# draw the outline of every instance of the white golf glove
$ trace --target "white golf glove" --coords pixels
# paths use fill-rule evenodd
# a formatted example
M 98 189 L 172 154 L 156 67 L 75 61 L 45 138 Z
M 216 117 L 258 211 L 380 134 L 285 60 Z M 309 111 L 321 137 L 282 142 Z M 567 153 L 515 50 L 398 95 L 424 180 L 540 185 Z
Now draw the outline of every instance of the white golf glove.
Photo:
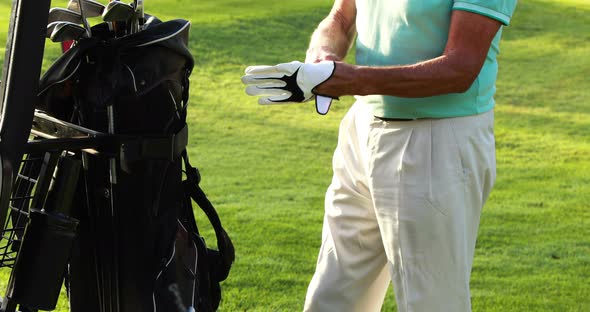
M 247 85 L 246 94 L 254 96 L 260 96 L 258 104 L 267 104 L 299 103 L 308 101 L 315 98 L 316 102 L 316 109 L 318 113 L 323 115 L 327 113 L 330 107 L 332 101 L 331 97 L 317 96 L 312 90 L 316 87 L 330 78 L 334 72 L 335 64 L 333 61 L 325 61 L 318 63 L 303 63 L 296 61 L 288 63 L 284 63 L 273 66 L 251 66 L 245 69 L 245 76 L 242 77 L 242 82 Z

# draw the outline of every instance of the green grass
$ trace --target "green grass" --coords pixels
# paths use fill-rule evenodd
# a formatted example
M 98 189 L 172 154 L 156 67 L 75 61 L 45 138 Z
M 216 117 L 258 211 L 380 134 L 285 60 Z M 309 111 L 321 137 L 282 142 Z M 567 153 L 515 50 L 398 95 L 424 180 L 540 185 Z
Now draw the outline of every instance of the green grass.
M 336 104 L 327 116 L 316 115 L 312 104 L 265 107 L 257 105 L 255 99 L 245 95 L 239 79 L 246 65 L 271 64 L 303 58 L 310 34 L 329 9 L 332 1 L 299 0 L 290 3 L 254 0 L 193 1 L 189 0 L 149 0 L 147 10 L 164 19 L 185 18 L 192 22 L 191 48 L 197 62 L 192 78 L 190 113 L 190 152 L 192 163 L 200 167 L 203 178 L 203 187 L 219 211 L 222 221 L 236 244 L 237 260 L 227 281 L 223 283 L 222 311 L 301 311 L 308 281 L 313 273 L 320 240 L 324 192 L 331 179 L 331 157 L 336 141 L 338 123 L 352 102 L 352 98 L 345 98 Z M 472 276 L 473 311 L 590 311 L 590 90 L 590 3 L 585 0 L 520 0 L 511 26 L 505 29 L 501 48 L 496 115 L 498 174 L 497 183 L 483 214 Z M 9 3 L 3 2 L 0 7 L 0 43 L 5 41 Z M 48 44 L 45 69 L 59 53 L 55 44 Z M 382 310 L 391 312 L 395 306 L 391 291 Z M 7 272 L 2 272 L 0 283 L 7 280 Z

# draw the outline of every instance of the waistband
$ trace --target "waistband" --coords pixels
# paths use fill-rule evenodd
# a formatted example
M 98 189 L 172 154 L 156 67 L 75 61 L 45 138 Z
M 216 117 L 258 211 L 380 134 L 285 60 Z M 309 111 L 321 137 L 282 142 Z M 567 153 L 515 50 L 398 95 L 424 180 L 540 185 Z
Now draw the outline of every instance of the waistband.
M 374 116 L 376 118 L 382 121 L 402 122 L 405 121 L 415 121 L 420 119 L 414 119 L 396 118 L 389 118 Z M 428 118 L 424 118 L 422 119 L 426 119 Z

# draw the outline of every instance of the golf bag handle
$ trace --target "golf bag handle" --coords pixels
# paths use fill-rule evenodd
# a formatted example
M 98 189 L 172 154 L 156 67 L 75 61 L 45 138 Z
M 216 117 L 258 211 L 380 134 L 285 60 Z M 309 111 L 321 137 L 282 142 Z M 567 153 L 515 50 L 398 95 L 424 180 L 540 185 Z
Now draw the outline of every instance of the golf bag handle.
M 216 236 L 219 253 L 222 261 L 222 267 L 217 267 L 214 273 L 215 278 L 219 281 L 222 281 L 226 279 L 229 273 L 231 266 L 235 259 L 235 252 L 233 244 L 229 236 L 222 226 L 220 219 L 213 205 L 208 199 L 206 195 L 199 185 L 201 177 L 198 169 L 191 166 L 189 162 L 187 154 L 185 150 L 182 155 L 184 161 L 187 178 L 183 183 L 185 194 L 194 200 L 207 216 L 215 232 Z M 190 213 L 192 217 L 188 220 L 195 220 L 194 216 L 191 209 Z M 197 229 L 196 224 L 192 224 L 193 229 Z

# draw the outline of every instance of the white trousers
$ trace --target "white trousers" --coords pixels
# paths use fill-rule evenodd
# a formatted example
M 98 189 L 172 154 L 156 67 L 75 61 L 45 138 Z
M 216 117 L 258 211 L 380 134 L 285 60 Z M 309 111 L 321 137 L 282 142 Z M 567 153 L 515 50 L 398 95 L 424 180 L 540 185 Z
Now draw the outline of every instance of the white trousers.
M 338 143 L 333 160 L 334 177 L 326 195 L 322 243 L 316 270 L 308 289 L 304 310 L 317 312 L 380 311 L 390 280 L 393 284 L 398 310 L 404 312 L 462 312 L 471 310 L 469 282 L 481 210 L 490 192 L 495 179 L 495 148 L 492 111 L 478 115 L 466 117 L 409 121 L 383 121 L 372 116 L 369 106 L 356 102 L 341 122 Z

